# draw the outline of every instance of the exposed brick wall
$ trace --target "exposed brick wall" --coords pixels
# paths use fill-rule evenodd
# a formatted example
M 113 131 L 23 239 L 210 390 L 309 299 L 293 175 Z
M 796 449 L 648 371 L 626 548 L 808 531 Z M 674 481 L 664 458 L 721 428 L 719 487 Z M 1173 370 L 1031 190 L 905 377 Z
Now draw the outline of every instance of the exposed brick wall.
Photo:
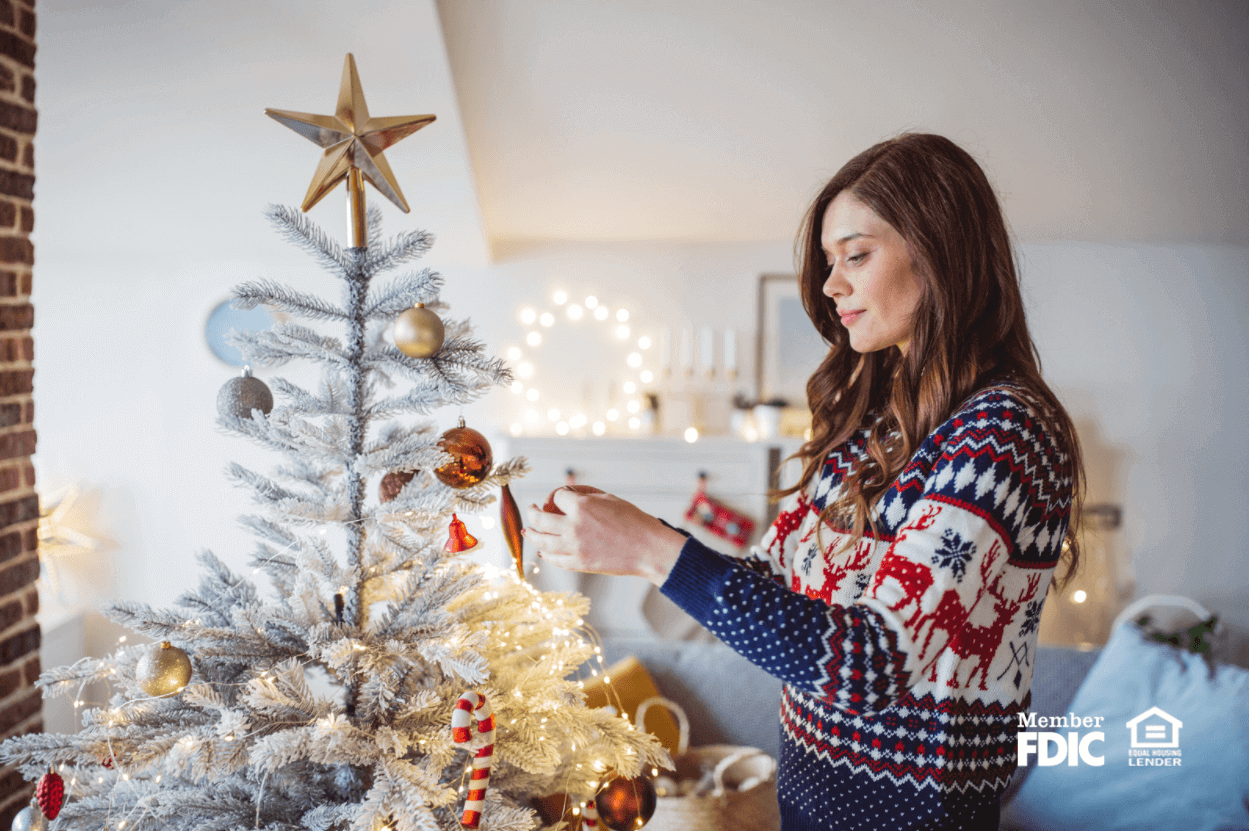
M 42 698 L 33 685 L 39 674 L 40 629 L 34 617 L 39 605 L 35 582 L 40 572 L 37 551 L 38 503 L 31 457 L 35 449 L 33 389 L 33 310 L 30 300 L 34 252 L 29 236 L 34 224 L 34 138 L 37 116 L 34 104 L 35 13 L 34 0 L 0 0 L 0 739 L 42 729 Z M 28 802 L 32 789 L 14 770 L 0 768 L 0 829 L 9 827 L 13 815 Z

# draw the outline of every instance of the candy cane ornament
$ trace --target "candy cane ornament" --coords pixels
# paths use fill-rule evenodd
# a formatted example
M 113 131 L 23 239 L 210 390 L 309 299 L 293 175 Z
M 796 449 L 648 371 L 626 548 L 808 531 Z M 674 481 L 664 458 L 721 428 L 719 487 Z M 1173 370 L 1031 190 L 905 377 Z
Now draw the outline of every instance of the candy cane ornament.
M 465 743 L 472 739 L 471 722 L 475 716 L 479 736 L 485 742 L 477 751 L 473 759 L 470 783 L 461 824 L 464 829 L 477 829 L 480 823 L 490 776 L 494 746 L 495 729 L 492 709 L 485 696 L 473 691 L 463 694 L 457 701 L 452 717 L 452 730 L 454 743 Z
M 581 826 L 581 831 L 596 831 L 599 823 L 599 816 L 596 805 L 595 800 L 592 798 L 584 804 L 582 813 L 583 819 Z

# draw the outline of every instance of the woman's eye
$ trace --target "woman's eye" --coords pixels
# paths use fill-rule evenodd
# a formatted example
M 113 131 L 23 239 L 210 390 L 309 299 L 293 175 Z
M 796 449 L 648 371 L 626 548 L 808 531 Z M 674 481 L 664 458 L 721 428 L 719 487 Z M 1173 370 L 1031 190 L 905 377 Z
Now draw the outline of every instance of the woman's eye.
M 857 264 L 867 257 L 867 252 L 846 257 L 848 262 Z

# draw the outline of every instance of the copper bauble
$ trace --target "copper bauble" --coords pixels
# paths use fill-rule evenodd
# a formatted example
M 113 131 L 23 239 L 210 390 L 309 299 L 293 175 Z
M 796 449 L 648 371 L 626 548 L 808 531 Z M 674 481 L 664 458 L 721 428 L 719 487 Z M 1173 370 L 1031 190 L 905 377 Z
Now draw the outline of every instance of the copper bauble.
M 136 679 L 144 691 L 150 696 L 159 697 L 173 695 L 182 691 L 190 681 L 192 670 L 190 659 L 182 649 L 172 646 L 170 642 L 165 641 L 158 645 L 154 645 L 140 658 L 135 671 Z
M 381 503 L 386 503 L 395 499 L 406 485 L 414 478 L 416 471 L 392 471 L 384 475 L 379 485 L 379 498 Z
M 643 827 L 653 815 L 657 806 L 657 797 L 653 782 L 648 777 L 627 778 L 621 777 L 612 780 L 599 791 L 594 799 L 601 823 L 614 831 L 629 831 Z
M 493 460 L 491 447 L 485 437 L 479 432 L 466 426 L 461 418 L 459 426 L 445 432 L 438 443 L 439 448 L 454 457 L 452 461 L 436 469 L 435 474 L 441 482 L 455 489 L 464 489 L 480 483 L 490 472 Z
M 251 419 L 253 410 L 258 409 L 267 416 L 275 405 L 272 393 L 264 382 L 251 375 L 250 367 L 245 367 L 241 376 L 229 380 L 219 390 L 217 401 L 218 414 L 225 418 Z
M 443 344 L 445 337 L 445 328 L 441 318 L 418 302 L 414 307 L 403 312 L 395 319 L 392 332 L 396 347 L 406 355 L 415 358 L 428 358 L 437 352 Z

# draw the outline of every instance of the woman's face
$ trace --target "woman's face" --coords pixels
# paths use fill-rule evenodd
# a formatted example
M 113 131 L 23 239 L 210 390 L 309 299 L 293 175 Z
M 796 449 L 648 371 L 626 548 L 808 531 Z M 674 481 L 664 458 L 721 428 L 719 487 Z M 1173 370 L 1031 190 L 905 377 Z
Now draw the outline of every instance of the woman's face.
M 911 322 L 921 297 L 920 280 L 914 271 L 906 242 L 898 232 L 846 189 L 832 200 L 824 215 L 821 242 L 831 269 L 822 292 L 834 301 L 841 323 L 848 331 L 851 348 L 861 354 L 896 346 L 905 354 L 911 331 Z

